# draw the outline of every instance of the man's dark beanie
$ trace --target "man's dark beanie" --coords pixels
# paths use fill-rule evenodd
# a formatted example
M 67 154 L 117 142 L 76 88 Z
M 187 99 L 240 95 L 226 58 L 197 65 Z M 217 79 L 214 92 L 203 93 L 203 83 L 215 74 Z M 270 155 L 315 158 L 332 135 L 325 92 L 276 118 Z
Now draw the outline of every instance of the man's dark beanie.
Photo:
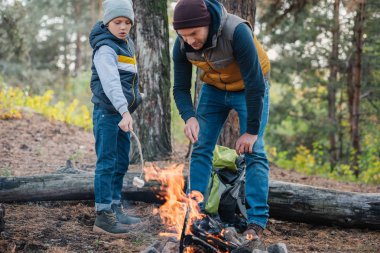
M 209 11 L 208 11 L 204 0 L 179 0 L 174 10 L 173 24 L 173 28 L 176 30 L 188 28 L 200 27 L 207 26 L 211 23 L 211 19 Z

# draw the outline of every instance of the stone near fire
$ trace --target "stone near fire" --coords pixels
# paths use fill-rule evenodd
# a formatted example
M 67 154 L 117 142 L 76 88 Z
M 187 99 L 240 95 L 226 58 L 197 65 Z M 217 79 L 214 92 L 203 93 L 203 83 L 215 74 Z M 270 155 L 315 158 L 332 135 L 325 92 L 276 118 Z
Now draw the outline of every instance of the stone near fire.
M 288 251 L 286 245 L 287 244 L 281 243 L 275 243 L 277 244 L 270 245 L 267 249 L 269 253 L 288 253 Z

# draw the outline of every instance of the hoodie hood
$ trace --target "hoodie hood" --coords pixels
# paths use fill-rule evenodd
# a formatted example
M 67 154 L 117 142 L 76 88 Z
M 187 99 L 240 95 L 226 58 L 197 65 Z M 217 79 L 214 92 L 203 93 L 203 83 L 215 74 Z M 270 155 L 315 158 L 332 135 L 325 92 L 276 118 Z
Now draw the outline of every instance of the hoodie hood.
M 117 42 L 115 43 L 119 43 L 123 41 L 123 40 L 118 38 L 112 34 L 104 24 L 102 21 L 100 21 L 96 23 L 90 33 L 89 37 L 89 41 L 91 46 L 94 50 L 98 48 L 103 44 L 102 42 L 106 40 L 111 40 Z
M 211 48 L 216 46 L 217 41 L 217 37 L 221 35 L 222 28 L 226 21 L 227 15 L 227 13 L 225 9 L 221 3 L 216 0 L 205 0 L 206 5 L 211 16 L 211 23 L 209 29 L 209 33 L 207 42 L 205 48 Z

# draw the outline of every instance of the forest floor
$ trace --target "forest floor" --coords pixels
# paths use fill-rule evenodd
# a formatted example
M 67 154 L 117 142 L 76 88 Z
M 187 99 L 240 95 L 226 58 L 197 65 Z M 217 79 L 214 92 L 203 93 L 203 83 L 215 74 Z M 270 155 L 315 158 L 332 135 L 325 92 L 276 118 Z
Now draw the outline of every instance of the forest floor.
M 118 239 L 92 232 L 92 227 L 95 217 L 93 201 L 70 201 L 66 202 L 33 202 L 18 204 L 5 204 L 5 231 L 0 234 L 0 252 L 139 252 L 149 246 L 159 238 L 159 233 L 164 230 L 159 217 L 153 211 L 157 205 L 136 202 L 127 204 L 130 213 L 142 217 L 142 223 L 131 227 L 131 232 L 126 238 Z M 38 115 L 27 115 L 21 120 L 0 120 L 0 176 L 19 176 L 51 173 L 64 166 L 67 160 L 72 160 L 76 168 L 89 171 L 94 169 L 95 158 L 93 134 L 74 127 L 68 126 L 60 122 L 52 122 Z M 270 218 L 264 238 L 267 245 L 279 242 L 285 243 L 290 252 L 380 252 L 380 231 L 374 231 L 363 229 L 345 229 L 341 228 L 275 220 Z M 288 170 L 283 170 L 272 165 L 270 175 L 271 179 L 293 182 L 345 191 L 368 192 L 380 192 L 380 186 L 367 185 L 334 181 L 317 176 L 307 176 Z M 174 145 L 173 157 L 169 160 L 158 162 L 159 167 L 174 163 L 185 163 L 186 146 Z M 133 165 L 130 170 L 137 170 L 137 166 Z

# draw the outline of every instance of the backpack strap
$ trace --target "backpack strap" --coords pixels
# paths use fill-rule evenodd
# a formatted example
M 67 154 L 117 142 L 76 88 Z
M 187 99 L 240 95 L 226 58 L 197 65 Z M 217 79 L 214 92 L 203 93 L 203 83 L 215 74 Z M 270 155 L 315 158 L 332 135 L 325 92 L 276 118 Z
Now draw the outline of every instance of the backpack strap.
M 246 204 L 245 185 L 245 176 L 246 170 L 244 169 L 241 173 L 238 180 L 242 181 L 239 183 L 241 184 L 239 196 L 237 199 L 237 205 L 239 209 L 239 210 L 245 219 L 248 219 L 247 214 Z

